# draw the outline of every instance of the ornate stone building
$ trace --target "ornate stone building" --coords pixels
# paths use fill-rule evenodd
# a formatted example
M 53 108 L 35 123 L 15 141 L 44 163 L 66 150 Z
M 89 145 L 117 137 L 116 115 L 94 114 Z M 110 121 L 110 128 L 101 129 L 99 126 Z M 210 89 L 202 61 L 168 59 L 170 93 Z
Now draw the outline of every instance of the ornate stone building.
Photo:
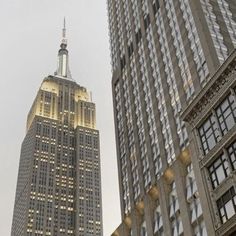
M 183 119 L 189 123 L 191 131 L 191 153 L 193 165 L 197 174 L 198 190 L 201 197 L 202 204 L 208 211 L 207 220 L 213 227 L 216 235 L 236 235 L 236 195 L 235 191 L 236 187 L 236 109 L 236 49 L 212 77 L 210 81 L 186 109 L 183 113 Z
M 119 227 L 114 231 L 113 236 L 155 236 L 159 235 L 172 236 L 192 235 L 203 236 L 223 235 L 224 229 L 231 229 L 227 226 L 234 221 L 235 205 L 233 200 L 225 202 L 225 198 L 234 197 L 233 170 L 233 164 L 228 164 L 227 168 L 218 167 L 219 162 L 212 164 L 223 153 L 219 153 L 203 168 L 198 165 L 208 158 L 220 143 L 224 142 L 223 133 L 227 136 L 235 129 L 234 92 L 233 86 L 230 94 L 222 94 L 218 87 L 217 97 L 210 101 L 214 87 L 210 86 L 223 69 L 225 74 L 231 67 L 226 66 L 233 56 L 236 45 L 236 2 L 228 0 L 108 0 L 108 8 L 112 65 L 113 76 L 112 80 L 119 178 L 121 214 L 122 221 Z M 215 102 L 212 119 L 209 112 L 197 116 L 206 125 L 201 128 L 188 125 L 187 118 L 194 115 L 196 108 L 200 109 L 199 105 L 209 104 Z M 209 134 L 208 128 L 209 124 L 213 125 L 213 130 L 220 129 L 214 119 L 219 114 L 219 122 L 225 122 L 224 131 L 220 131 L 216 134 Z M 201 147 L 206 157 L 198 156 L 203 155 L 202 151 L 196 151 L 199 145 L 192 149 L 197 129 L 203 142 Z M 232 115 L 226 114 L 221 115 L 219 106 L 229 96 L 227 101 L 230 107 L 227 112 L 232 111 Z M 221 159 L 221 163 L 230 163 L 230 158 L 226 154 L 231 141 L 223 149 L 225 154 Z M 204 97 L 194 109 L 190 109 L 201 97 L 204 92 Z M 218 172 L 225 172 L 216 180 Z M 213 185 L 209 185 L 211 178 L 215 178 Z M 232 185 L 226 184 L 228 178 Z M 222 183 L 224 175 L 227 180 Z M 226 208 L 232 209 L 228 214 Z M 215 136 L 208 141 L 210 135 Z M 230 126 L 232 131 L 227 132 Z M 234 150 L 232 145 L 230 153 Z M 233 79 L 232 75 L 227 75 Z

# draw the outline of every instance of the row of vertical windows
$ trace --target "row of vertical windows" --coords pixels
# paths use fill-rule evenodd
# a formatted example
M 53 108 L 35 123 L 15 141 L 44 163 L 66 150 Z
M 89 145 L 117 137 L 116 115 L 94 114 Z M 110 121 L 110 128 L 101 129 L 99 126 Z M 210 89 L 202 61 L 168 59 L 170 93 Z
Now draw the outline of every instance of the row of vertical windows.
M 142 85 L 144 93 L 145 108 L 148 120 L 149 129 L 156 129 L 156 127 L 155 122 L 152 127 L 151 116 L 154 117 L 153 111 L 154 109 L 153 103 L 151 95 L 151 91 L 150 87 L 151 87 L 147 69 L 146 56 L 145 58 L 144 45 L 142 41 L 141 43 L 138 51 L 139 55 L 139 59 L 141 74 Z M 144 141 L 143 143 L 140 139 L 140 144 L 142 145 L 141 150 L 141 155 L 143 170 L 144 182 L 144 186 L 146 190 L 150 187 L 151 180 L 148 156 L 146 153 L 147 153 L 147 145 Z M 145 131 L 141 132 L 145 135 Z M 144 124 L 141 125 L 144 127 Z M 158 144 L 159 143 L 155 144 L 158 145 Z M 144 118 L 143 114 L 142 115 Z
M 207 76 L 209 72 L 207 66 L 200 41 L 197 31 L 195 23 L 193 17 L 191 9 L 189 4 L 189 0 L 179 0 L 180 4 L 180 8 L 182 12 L 183 16 L 183 19 L 185 23 L 185 28 L 186 28 L 189 41 L 193 55 L 193 60 L 194 60 L 196 64 L 196 68 L 199 76 L 200 82 L 203 83 L 206 79 Z
M 117 120 L 117 124 L 119 140 L 120 159 L 121 166 L 122 180 L 123 199 L 124 205 L 124 209 L 125 213 L 129 212 L 131 207 L 130 202 L 130 191 L 128 181 L 128 175 L 127 160 L 127 156 L 125 144 L 125 138 L 124 131 L 125 133 L 124 124 L 124 119 L 125 115 L 123 112 L 121 101 L 121 96 L 122 88 L 121 81 L 123 80 L 119 80 L 115 86 L 115 98 L 116 102 Z
M 174 10 L 173 12 L 174 6 L 173 0 L 171 1 L 166 1 L 165 7 L 166 7 L 167 12 L 167 16 L 169 20 L 171 31 L 171 35 L 173 38 L 173 44 L 176 50 L 176 55 L 178 62 L 178 66 L 180 70 L 182 81 L 183 79 L 183 88 L 186 94 L 186 96 L 187 100 L 191 98 L 193 96 L 194 92 L 194 88 L 191 74 L 190 73 L 188 61 L 186 55 L 185 49 L 181 35 L 179 26 L 175 12 Z
M 230 9 L 229 3 L 225 0 L 217 0 L 223 17 L 231 39 L 234 46 L 235 48 L 236 46 L 236 23 L 233 19 L 233 15 Z
M 174 38 L 173 43 L 176 50 L 176 56 L 178 60 L 178 66 L 181 73 L 181 77 L 183 81 L 183 88 L 186 94 L 187 99 L 191 98 L 194 92 L 193 81 L 192 83 L 191 75 L 189 70 L 187 58 L 185 54 L 184 46 L 182 40 L 179 27 L 178 26 L 177 18 L 174 9 L 175 9 L 174 2 L 170 1 L 166 1 L 165 8 L 166 6 L 167 16 L 169 19 L 169 24 L 171 31 L 171 36 Z M 169 91 L 171 99 L 171 104 L 173 108 L 176 123 L 177 133 L 179 137 L 180 143 L 180 147 L 183 149 L 188 142 L 187 134 L 186 130 L 185 125 L 180 119 L 178 113 L 180 112 L 181 108 L 179 93 L 175 79 L 174 68 L 171 57 L 171 52 L 166 42 L 167 42 L 168 32 L 166 26 L 164 26 L 165 30 L 163 30 L 164 34 L 162 35 L 164 36 L 162 41 L 160 41 L 167 49 L 162 51 L 164 55 L 164 59 L 165 71 L 167 75 L 167 82 L 169 86 Z M 170 65 L 168 66 L 165 65 Z
M 161 115 L 160 119 L 163 126 L 162 132 L 164 137 L 165 147 L 166 152 L 167 156 L 167 162 L 170 163 L 174 160 L 175 156 L 173 142 L 172 134 L 170 129 L 170 125 L 168 116 L 167 111 L 168 110 L 166 106 L 164 92 L 162 82 L 160 81 L 160 75 L 159 71 L 161 71 L 160 68 L 159 64 L 157 61 L 155 70 L 158 69 L 157 75 L 159 78 L 156 78 L 156 83 L 155 83 L 157 94 L 158 96 L 158 89 L 162 89 L 162 93 L 159 99 L 162 101 L 158 104 L 158 108 L 161 109 Z M 160 43 L 162 50 L 163 56 L 165 59 L 165 61 L 163 57 L 163 61 L 166 62 L 166 66 L 165 70 L 167 74 L 167 77 L 171 76 L 168 72 L 169 72 L 167 64 L 169 64 L 169 60 L 166 59 L 167 55 L 166 54 L 167 46 L 165 42 L 166 42 L 166 37 L 164 38 L 165 33 L 163 19 L 161 14 L 159 10 L 156 17 L 156 24 L 158 27 L 157 31 L 160 38 Z M 172 97 L 172 104 L 175 104 L 177 94 L 175 94 L 171 89 Z M 170 82 L 172 81 L 171 79 Z
M 202 146 L 204 154 L 206 154 L 215 146 L 217 142 L 219 142 L 223 135 L 224 135 L 235 125 L 236 119 L 236 103 L 235 99 L 236 99 L 234 95 L 230 94 L 230 95 L 226 97 L 224 101 L 217 107 L 204 123 L 198 129 Z
M 133 74 L 131 71 L 131 74 L 133 78 L 132 82 L 133 90 L 133 94 L 135 101 L 134 100 L 135 108 L 135 112 L 137 120 L 138 134 L 138 138 L 139 142 L 141 159 L 143 168 L 142 168 L 144 180 L 144 184 L 146 188 L 150 182 L 151 181 L 150 176 L 149 168 L 145 167 L 149 167 L 149 163 L 147 153 L 147 147 L 144 129 L 144 119 L 142 110 L 141 95 L 141 90 L 137 75 L 137 70 L 134 59 L 133 59 L 131 63 L 131 66 L 133 70 Z M 143 46 L 143 42 L 141 42 L 139 46 L 139 51 L 138 49 L 139 57 L 140 67 L 142 75 L 143 80 L 146 72 L 146 66 L 144 56 Z M 147 85 L 144 87 L 147 88 Z
M 195 176 L 193 170 L 192 164 L 190 164 L 187 168 L 188 173 L 186 177 L 186 191 L 187 189 L 186 199 L 189 207 L 190 215 L 190 219 L 195 235 L 201 236 L 205 236 L 207 235 L 204 221 L 202 218 L 202 209 L 199 196 L 198 197 L 198 193 Z
M 160 155 L 160 149 L 158 137 L 158 133 L 157 128 L 156 119 L 158 119 L 156 114 L 154 114 L 154 109 L 151 109 L 151 106 L 147 106 L 146 113 L 147 111 L 148 116 L 149 132 L 151 144 L 152 153 L 154 162 L 155 170 L 155 174 L 157 178 L 159 178 L 161 174 L 162 170 L 162 163 Z M 152 72 L 152 76 L 154 80 L 154 85 L 155 87 L 159 86 L 163 86 L 161 84 L 159 70 L 157 60 L 157 56 L 155 50 L 155 45 L 153 32 L 152 28 L 149 28 L 147 32 L 147 37 L 149 53 L 149 60 L 152 61 L 151 66 Z M 160 114 L 163 114 L 163 110 L 165 106 L 163 91 L 161 88 L 156 89 L 157 93 L 153 94 L 159 98 L 156 102 L 158 103 L 158 108 L 159 106 L 163 107 L 163 109 L 159 109 Z M 152 102 L 151 99 L 151 92 L 150 90 L 150 94 L 145 96 L 146 100 L 154 106 L 153 100 Z M 165 130 L 166 132 L 166 124 L 163 124 L 162 128 L 164 132 Z M 149 87 L 151 88 L 152 86 L 150 83 Z
M 132 108 L 131 103 L 132 105 L 131 97 L 129 80 L 127 78 L 127 72 L 126 69 L 122 75 L 124 91 L 125 106 L 126 112 L 126 122 L 128 134 L 128 143 L 129 151 L 131 158 L 130 158 L 132 173 L 132 183 L 134 195 L 134 199 L 135 201 L 139 198 L 140 194 L 140 187 L 138 170 L 136 157 L 135 153 L 136 153 L 135 149 L 134 140 L 134 126 L 133 121 L 134 117 L 134 113 L 132 113 Z
M 213 12 L 213 7 L 209 0 L 201 0 L 202 8 L 205 15 L 206 21 L 208 25 L 209 30 L 213 41 L 220 64 L 222 64 L 227 57 L 228 56 L 228 52 L 227 48 L 224 43 L 223 37 L 220 31 L 220 27 L 217 21 L 217 18 L 214 11 Z
M 173 109 L 173 114 L 176 124 L 177 132 L 177 136 L 178 134 L 180 142 L 179 144 L 182 150 L 188 143 L 188 139 L 186 129 L 184 122 L 180 119 L 179 114 L 181 110 L 181 105 L 179 93 L 177 86 L 174 69 L 171 56 L 171 52 L 168 43 L 168 30 L 167 30 L 163 15 L 162 15 L 158 13 L 156 19 L 157 31 L 159 35 L 160 40 L 161 51 L 163 56 L 164 70 L 166 75 L 166 79 L 169 91 L 170 100 L 171 104 L 170 104 Z M 174 150 L 168 148 L 166 151 L 169 157 L 167 159 L 168 163 L 170 163 L 175 159 L 175 155 Z M 173 153 L 169 153 L 167 152 L 173 151 Z M 175 10 L 173 8 L 173 6 L 171 10 Z
M 45 117 L 49 117 L 54 118 L 55 112 L 56 94 L 49 92 L 41 90 L 40 101 L 40 110 L 39 114 L 45 116 Z
M 177 197 L 176 186 L 175 182 L 173 182 L 171 186 L 171 191 L 169 195 L 169 216 L 171 221 L 172 229 L 172 235 L 174 236 L 178 236 L 183 234 L 183 229 L 182 220 L 180 214 L 179 202 Z

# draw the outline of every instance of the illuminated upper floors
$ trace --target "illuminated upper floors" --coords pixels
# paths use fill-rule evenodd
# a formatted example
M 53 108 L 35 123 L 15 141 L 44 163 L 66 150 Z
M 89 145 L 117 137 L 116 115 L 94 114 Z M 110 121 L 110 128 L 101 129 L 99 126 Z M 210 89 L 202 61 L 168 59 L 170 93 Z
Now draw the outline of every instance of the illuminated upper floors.
M 14 212 L 12 230 L 12 236 L 25 235 L 93 235 L 102 236 L 102 214 L 101 191 L 100 157 L 99 144 L 99 134 L 97 130 L 81 127 L 74 128 L 64 125 L 57 121 L 43 117 L 36 116 L 24 139 L 22 146 Z

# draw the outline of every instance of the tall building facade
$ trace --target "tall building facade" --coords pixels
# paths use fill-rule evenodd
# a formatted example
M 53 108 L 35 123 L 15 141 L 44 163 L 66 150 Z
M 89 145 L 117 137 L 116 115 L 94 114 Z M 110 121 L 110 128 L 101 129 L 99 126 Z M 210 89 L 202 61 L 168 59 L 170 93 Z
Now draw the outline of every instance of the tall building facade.
M 103 236 L 102 221 L 101 184 L 100 165 L 99 132 L 96 128 L 95 105 L 91 100 L 90 95 L 87 90 L 76 83 L 71 76 L 68 63 L 68 56 L 67 43 L 64 26 L 63 33 L 63 37 L 58 54 L 58 68 L 54 75 L 50 75 L 44 79 L 41 85 L 30 111 L 28 115 L 26 135 L 22 144 L 17 185 L 11 236 L 67 235 L 76 236 L 92 235 Z
M 228 0 L 107 0 L 108 10 L 113 78 L 112 82 L 120 194 L 121 214 L 122 221 L 119 227 L 114 231 L 113 236 L 154 236 L 158 235 L 171 236 L 194 235 L 198 236 L 231 235 L 236 235 L 236 199 L 235 195 L 236 185 L 235 165 L 236 147 L 236 126 L 235 65 L 236 51 L 236 2 Z

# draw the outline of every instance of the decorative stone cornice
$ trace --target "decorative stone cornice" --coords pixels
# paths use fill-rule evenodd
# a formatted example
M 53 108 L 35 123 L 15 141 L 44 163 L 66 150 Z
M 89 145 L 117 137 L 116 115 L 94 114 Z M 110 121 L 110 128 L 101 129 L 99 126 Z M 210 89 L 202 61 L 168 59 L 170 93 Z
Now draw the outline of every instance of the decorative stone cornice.
M 203 117 L 206 112 L 207 107 L 211 107 L 218 99 L 215 98 L 219 97 L 219 95 L 224 93 L 227 89 L 226 88 L 230 87 L 227 85 L 231 85 L 236 82 L 236 50 L 234 50 L 227 59 L 210 79 L 203 89 L 201 90 L 193 100 L 187 107 L 183 112 L 181 115 L 182 119 L 187 122 L 193 127 L 194 127 L 197 122 Z
M 229 236 L 231 232 L 232 227 L 235 227 L 236 215 L 235 215 L 228 220 L 222 225 L 218 228 L 216 232 L 218 234 L 216 235 L 225 236 Z

